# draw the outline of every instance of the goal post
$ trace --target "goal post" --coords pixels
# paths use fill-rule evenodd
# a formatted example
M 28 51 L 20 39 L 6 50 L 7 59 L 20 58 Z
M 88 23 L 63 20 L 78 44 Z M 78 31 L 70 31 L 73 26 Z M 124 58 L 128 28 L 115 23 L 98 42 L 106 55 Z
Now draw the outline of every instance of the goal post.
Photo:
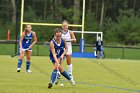
M 91 31 L 84 31 L 83 34 L 96 34 L 96 42 L 98 39 L 98 37 L 100 37 L 102 42 L 103 40 L 103 32 L 99 32 Z M 82 39 L 81 37 L 80 42 L 80 46 L 79 47 L 80 51 L 78 52 L 83 53 L 84 53 L 85 49 L 85 39 Z M 78 33 L 82 33 L 82 31 L 73 31 L 71 32 Z
M 103 40 L 103 32 L 99 32 L 91 31 L 85 31 L 82 33 L 86 34 L 96 34 L 96 39 L 97 41 L 98 37 L 101 37 L 101 40 Z M 72 32 L 77 33 L 81 33 L 83 32 L 81 31 L 73 31 Z
M 97 34 L 96 37 L 97 39 L 100 35 L 102 41 L 103 37 L 103 33 L 101 32 L 96 32 L 86 31 L 84 30 L 85 20 L 85 0 L 83 0 L 82 16 L 82 20 L 81 24 L 69 24 L 69 26 L 74 27 L 78 27 L 82 28 L 82 31 L 72 31 L 75 33 L 81 33 L 80 48 L 80 52 L 83 53 L 84 52 L 85 44 L 84 36 L 85 32 L 87 35 L 88 33 L 91 34 Z M 22 35 L 23 25 L 26 24 L 36 25 L 43 26 L 62 26 L 62 24 L 48 23 L 38 23 L 28 22 L 24 22 L 24 4 L 25 4 L 24 0 L 20 0 L 22 1 L 21 4 L 21 13 L 20 28 L 20 37 Z
M 25 4 L 24 0 L 20 0 L 22 1 L 21 4 L 21 18 L 20 22 L 21 20 L 20 25 L 20 36 L 21 36 L 23 28 L 23 24 L 29 24 L 34 25 L 47 26 L 62 26 L 62 24 L 46 23 L 36 23 L 28 22 L 24 22 L 24 4 Z M 76 27 L 81 27 L 82 28 L 82 32 L 81 37 L 83 40 L 84 36 L 84 32 L 83 34 L 84 30 L 84 26 L 85 16 L 85 0 L 83 0 L 83 7 L 82 18 L 82 22 L 79 26 L 79 24 L 69 24 L 69 26 Z

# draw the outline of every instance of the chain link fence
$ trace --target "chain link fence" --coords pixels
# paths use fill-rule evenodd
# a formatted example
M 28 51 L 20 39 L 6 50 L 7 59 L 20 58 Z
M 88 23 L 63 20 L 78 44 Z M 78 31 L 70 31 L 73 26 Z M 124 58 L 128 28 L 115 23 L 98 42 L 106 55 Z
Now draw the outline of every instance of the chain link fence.
M 105 58 L 110 59 L 127 59 L 140 60 L 140 47 L 136 47 L 120 46 L 119 47 L 113 46 L 104 46 Z M 10 56 L 12 54 L 16 54 L 18 49 L 18 45 L 17 45 L 16 41 L 9 41 L 5 40 L 7 41 L 0 41 L 0 55 L 8 55 Z M 49 44 L 44 45 L 44 42 L 39 42 L 41 43 L 37 43 L 33 48 L 33 54 L 31 55 L 36 56 L 49 56 Z M 85 52 L 91 52 L 89 53 L 93 52 L 94 54 L 94 46 L 92 45 L 86 45 L 85 48 Z M 73 44 L 73 52 L 79 52 L 79 44 Z

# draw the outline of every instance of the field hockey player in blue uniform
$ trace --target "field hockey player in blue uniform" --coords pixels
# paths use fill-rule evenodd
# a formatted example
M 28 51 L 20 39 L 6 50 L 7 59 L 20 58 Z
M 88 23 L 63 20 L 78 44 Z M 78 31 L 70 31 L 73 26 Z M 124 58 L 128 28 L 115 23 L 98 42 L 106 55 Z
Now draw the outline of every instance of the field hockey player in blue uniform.
M 95 45 L 94 52 L 96 58 L 101 58 L 105 57 L 104 53 L 103 42 L 100 37 L 98 37 Z
M 33 72 L 30 70 L 30 61 L 32 53 L 32 47 L 37 43 L 37 39 L 36 34 L 33 30 L 32 32 L 32 26 L 28 24 L 26 26 L 25 24 L 25 29 L 22 34 L 19 41 L 19 45 L 20 49 L 19 47 L 20 55 L 20 56 L 18 60 L 17 72 L 20 72 L 21 71 L 21 67 L 25 52 L 27 55 L 26 68 L 26 72 L 29 73 Z M 32 41 L 33 38 L 33 43 Z
M 48 88 L 51 88 L 53 86 L 54 82 L 56 79 L 58 72 L 59 70 L 62 76 L 63 76 L 68 80 L 69 80 L 72 85 L 75 85 L 75 81 L 72 79 L 70 77 L 66 71 L 62 68 L 62 62 L 66 53 L 68 50 L 66 43 L 66 41 L 61 38 L 62 34 L 61 29 L 57 28 L 53 31 L 56 31 L 53 33 L 55 34 L 51 36 L 53 37 L 49 40 L 50 44 L 50 59 L 54 65 L 53 71 L 51 77 L 50 83 L 48 84 Z

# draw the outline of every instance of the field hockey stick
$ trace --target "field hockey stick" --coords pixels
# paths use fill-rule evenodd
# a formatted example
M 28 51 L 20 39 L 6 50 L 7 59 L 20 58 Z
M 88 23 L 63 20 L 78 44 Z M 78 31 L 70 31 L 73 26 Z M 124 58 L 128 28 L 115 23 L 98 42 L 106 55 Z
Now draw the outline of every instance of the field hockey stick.
M 17 54 L 11 54 L 11 56 L 12 58 L 19 55 L 21 54 L 19 53 L 23 53 L 21 52 L 31 49 L 29 48 L 25 49 L 21 49 Z
M 64 58 L 60 58 L 60 65 L 64 60 Z
M 19 55 L 20 53 L 19 52 L 16 54 L 11 54 L 11 56 L 12 58 Z
M 56 69 L 58 70 L 57 73 L 55 82 L 56 86 L 58 83 L 59 78 L 60 80 L 60 75 L 59 77 L 60 73 L 58 68 Z M 60 58 L 60 62 L 59 62 L 61 66 L 61 62 L 62 63 L 64 59 L 62 58 Z
M 66 42 L 70 42 L 75 40 L 77 39 L 69 39 L 71 40 L 66 40 Z
M 47 46 L 48 42 L 46 40 L 43 45 L 45 48 Z

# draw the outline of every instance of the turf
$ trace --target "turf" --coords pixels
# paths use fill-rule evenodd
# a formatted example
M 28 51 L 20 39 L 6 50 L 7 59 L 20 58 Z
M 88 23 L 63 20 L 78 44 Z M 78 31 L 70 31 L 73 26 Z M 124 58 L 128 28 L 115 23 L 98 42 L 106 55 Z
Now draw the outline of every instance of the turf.
M 71 85 L 66 79 L 62 77 L 58 85 L 54 85 L 51 90 L 47 88 L 52 70 L 53 66 L 48 57 L 46 56 L 42 57 L 38 56 L 33 56 L 32 59 L 31 70 L 34 72 L 30 74 L 26 73 L 25 68 L 25 62 L 23 63 L 21 72 L 19 73 L 16 72 L 17 63 L 18 57 L 12 58 L 8 55 L 6 56 L 2 56 L 1 54 L 0 59 L 0 93 L 140 93 L 140 73 L 139 75 L 140 67 L 140 61 L 138 60 L 131 60 L 101 59 L 87 59 L 81 58 L 83 59 L 74 58 L 72 59 L 73 63 L 73 73 L 76 84 L 75 86 L 71 86 Z M 63 67 L 67 70 L 66 66 L 66 62 L 64 61 Z M 59 84 L 63 82 L 64 86 L 65 87 L 60 87 Z

